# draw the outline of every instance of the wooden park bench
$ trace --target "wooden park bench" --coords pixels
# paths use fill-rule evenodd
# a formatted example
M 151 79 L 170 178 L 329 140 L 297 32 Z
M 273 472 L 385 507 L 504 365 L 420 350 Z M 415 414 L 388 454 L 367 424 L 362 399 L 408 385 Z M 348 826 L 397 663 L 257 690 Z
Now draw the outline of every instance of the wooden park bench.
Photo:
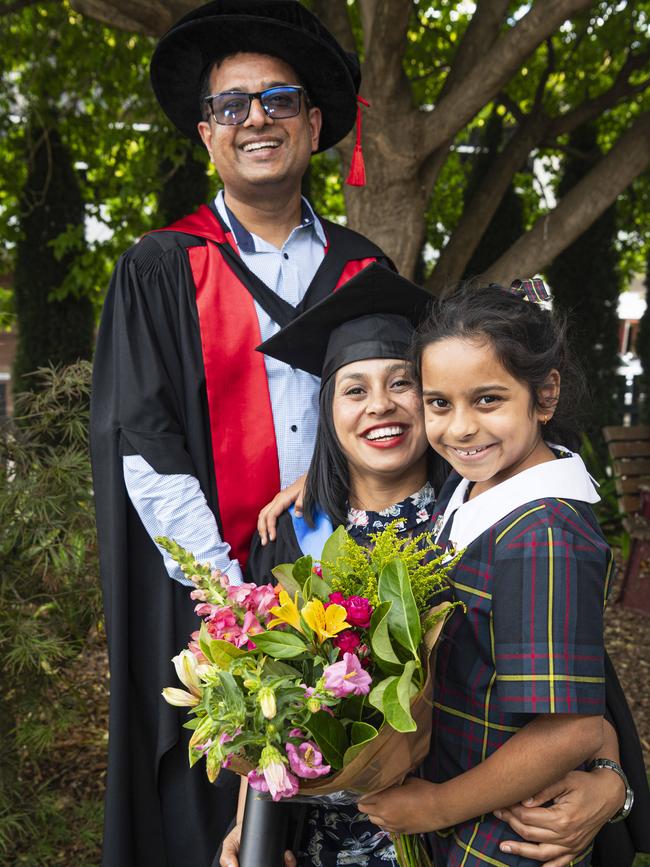
M 641 565 L 644 560 L 650 558 L 650 424 L 624 427 L 603 427 L 603 433 L 611 459 L 619 505 L 623 518 L 623 524 L 630 537 L 630 549 L 622 579 L 619 601 L 627 607 L 634 608 L 650 614 L 650 563 L 642 572 Z

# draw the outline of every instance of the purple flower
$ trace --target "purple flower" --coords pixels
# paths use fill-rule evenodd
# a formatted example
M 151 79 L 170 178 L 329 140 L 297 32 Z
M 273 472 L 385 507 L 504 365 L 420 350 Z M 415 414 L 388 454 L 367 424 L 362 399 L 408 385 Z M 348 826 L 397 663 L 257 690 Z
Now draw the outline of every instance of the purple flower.
M 258 791 L 268 791 L 275 802 L 283 798 L 288 798 L 297 794 L 299 787 L 298 779 L 286 769 L 286 761 L 275 746 L 267 745 L 262 751 L 259 764 L 258 771 L 251 771 L 248 775 L 249 784 Z M 261 776 L 263 777 L 266 788 L 262 788 Z
M 262 792 L 268 792 L 269 788 L 263 773 L 261 773 L 254 769 L 249 772 L 247 776 L 248 783 L 254 790 Z
M 354 695 L 366 695 L 370 690 L 372 679 L 363 669 L 359 660 L 353 653 L 345 652 L 342 660 L 326 667 L 323 672 L 325 688 L 338 698 Z
M 322 760 L 322 755 L 314 742 L 306 741 L 296 747 L 289 742 L 285 746 L 288 757 L 291 770 L 299 777 L 306 779 L 313 779 L 328 774 L 331 769 L 329 765 L 323 765 Z

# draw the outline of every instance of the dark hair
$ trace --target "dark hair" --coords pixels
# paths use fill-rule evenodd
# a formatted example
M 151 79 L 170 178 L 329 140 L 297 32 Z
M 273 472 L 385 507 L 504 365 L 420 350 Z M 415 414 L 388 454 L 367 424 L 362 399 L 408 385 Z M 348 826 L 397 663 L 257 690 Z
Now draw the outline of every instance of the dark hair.
M 335 527 L 346 524 L 350 482 L 348 462 L 339 442 L 335 429 L 333 415 L 333 403 L 336 377 L 332 375 L 322 387 L 319 398 L 319 418 L 314 451 L 307 474 L 303 504 L 303 513 L 308 525 L 313 526 L 316 511 L 320 508 L 326 512 Z M 450 467 L 434 450 L 428 447 L 427 452 L 427 478 L 432 484 L 437 494 L 447 477 Z
M 327 513 L 335 527 L 346 523 L 349 488 L 349 472 L 347 459 L 341 447 L 334 427 L 333 404 L 336 377 L 332 375 L 322 386 L 319 398 L 319 417 L 314 451 L 307 474 L 303 504 L 303 513 L 309 525 L 312 526 L 316 510 L 320 507 Z
M 209 121 L 211 115 L 210 108 L 204 99 L 211 95 L 210 77 L 215 66 L 219 67 L 227 59 L 241 53 L 247 53 L 243 52 L 232 52 L 216 57 L 206 65 L 201 74 L 199 85 L 199 95 L 201 116 L 205 121 Z M 295 72 L 297 82 L 303 89 L 304 103 L 306 109 L 312 108 L 312 104 L 307 90 L 297 72 Z
M 542 410 L 549 407 L 539 402 L 539 388 L 546 382 L 550 372 L 555 368 L 561 376 L 560 396 L 554 407 L 553 415 L 544 428 L 544 439 L 576 450 L 580 447 L 579 410 L 585 391 L 584 375 L 572 357 L 566 338 L 567 323 L 565 316 L 556 310 L 551 311 L 515 295 L 509 290 L 495 284 L 478 287 L 468 282 L 462 285 L 451 294 L 433 302 L 429 315 L 417 330 L 414 342 L 414 364 L 417 375 L 420 379 L 422 354 L 428 345 L 450 338 L 488 341 L 502 366 L 515 378 L 528 385 L 534 406 Z

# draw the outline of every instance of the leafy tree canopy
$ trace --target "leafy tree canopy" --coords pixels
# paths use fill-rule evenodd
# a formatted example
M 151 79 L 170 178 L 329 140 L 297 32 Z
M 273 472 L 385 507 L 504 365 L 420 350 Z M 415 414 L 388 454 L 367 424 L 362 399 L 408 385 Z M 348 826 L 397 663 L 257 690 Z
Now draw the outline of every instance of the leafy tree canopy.
M 647 141 L 650 130 L 650 0 L 547 0 L 528 3 L 499 0 L 313 0 L 310 4 L 347 47 L 357 47 L 363 60 L 364 92 L 373 104 L 364 114 L 364 144 L 369 182 L 365 189 L 343 188 L 340 158 L 347 169 L 353 141 L 349 137 L 338 151 L 317 157 L 311 173 L 311 194 L 325 216 L 342 217 L 383 245 L 406 274 L 413 274 L 422 256 L 433 289 L 461 276 L 507 191 L 513 187 L 522 198 L 525 234 L 512 246 L 510 259 L 487 270 L 492 278 L 516 270 L 543 270 L 561 249 L 568 223 L 584 231 L 596 210 L 605 208 L 599 176 L 588 173 L 568 217 L 554 207 L 561 158 L 568 152 L 570 133 L 585 121 L 595 122 L 600 150 L 613 156 L 603 170 L 610 181 L 609 198 L 618 196 L 618 248 L 623 276 L 642 270 L 649 246 L 650 164 Z M 0 123 L 4 158 L 0 166 L 0 228 L 7 243 L 0 262 L 0 271 L 12 273 L 20 192 L 25 179 L 24 120 L 31 111 L 45 123 L 53 117 L 79 171 L 90 241 L 67 277 L 62 293 L 81 286 L 98 303 L 115 259 L 141 232 L 155 224 L 165 165 L 168 176 L 186 159 L 187 148 L 169 128 L 150 91 L 147 66 L 156 35 L 169 24 L 153 0 L 79 0 L 41 3 L 4 1 L 0 42 L 3 59 Z M 482 131 L 494 111 L 501 117 L 504 133 L 497 159 L 470 201 L 465 194 L 481 145 Z M 80 241 L 81 228 L 72 226 L 56 243 L 60 255 Z M 194 0 L 177 0 L 164 10 L 174 16 L 196 5 Z M 139 32 L 119 30 L 91 18 L 92 14 Z M 547 217 L 543 236 L 539 218 Z

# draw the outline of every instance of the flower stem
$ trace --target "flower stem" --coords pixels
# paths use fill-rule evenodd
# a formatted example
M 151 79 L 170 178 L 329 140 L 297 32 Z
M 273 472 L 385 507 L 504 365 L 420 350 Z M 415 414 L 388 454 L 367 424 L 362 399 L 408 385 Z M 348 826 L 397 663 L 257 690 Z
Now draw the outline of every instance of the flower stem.
M 399 867 L 434 867 L 433 863 L 425 848 L 422 840 L 419 835 L 403 835 L 391 835 L 393 843 L 395 847 Z

